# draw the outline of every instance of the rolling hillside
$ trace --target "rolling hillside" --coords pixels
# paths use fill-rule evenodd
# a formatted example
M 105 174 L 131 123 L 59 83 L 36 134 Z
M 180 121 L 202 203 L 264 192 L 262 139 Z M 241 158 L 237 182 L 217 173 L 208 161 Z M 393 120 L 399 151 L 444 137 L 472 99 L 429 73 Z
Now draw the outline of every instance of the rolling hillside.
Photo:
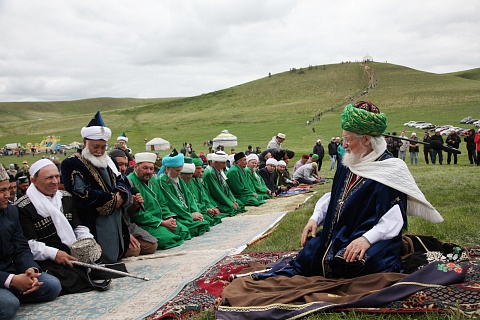
M 476 69 L 447 74 L 433 74 L 391 64 L 371 62 L 366 65 L 361 63 L 347 63 L 315 66 L 284 72 L 233 87 L 193 97 L 170 99 L 116 99 L 108 98 L 61 102 L 0 103 L 3 121 L 0 125 L 0 146 L 13 142 L 40 142 L 45 135 L 61 136 L 62 143 L 67 144 L 75 140 L 81 141 L 80 130 L 99 109 L 102 113 L 103 119 L 113 132 L 112 144 L 123 130 L 129 138 L 129 146 L 136 152 L 144 151 L 143 138 L 161 137 L 170 141 L 174 147 L 180 149 L 183 142 L 192 143 L 196 151 L 206 151 L 202 142 L 213 138 L 225 128 L 236 135 L 239 141 L 238 149 L 243 150 L 250 144 L 264 148 L 273 135 L 279 132 L 285 133 L 287 138 L 283 146 L 299 153 L 310 152 L 315 140 L 319 138 L 327 144 L 331 137 L 340 135 L 339 116 L 342 108 L 351 101 L 368 100 L 376 104 L 387 114 L 389 125 L 388 131 L 400 131 L 407 128 L 402 123 L 412 120 L 420 120 L 443 124 L 459 125 L 459 120 L 470 115 L 480 118 L 480 69 Z M 305 121 L 314 119 L 321 112 L 321 119 L 307 126 Z M 361 93 L 372 83 L 376 87 L 364 95 Z

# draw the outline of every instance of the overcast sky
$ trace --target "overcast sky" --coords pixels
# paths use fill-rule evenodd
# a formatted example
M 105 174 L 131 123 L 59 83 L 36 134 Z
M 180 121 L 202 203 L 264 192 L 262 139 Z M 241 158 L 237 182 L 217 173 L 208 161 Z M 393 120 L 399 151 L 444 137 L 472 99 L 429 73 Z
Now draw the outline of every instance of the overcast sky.
M 203 0 L 61 0 L 0 0 L 0 101 L 36 101 L 69 100 L 97 97 L 130 97 L 139 98 L 193 96 L 226 88 L 290 69 L 348 61 L 359 61 L 368 53 L 376 61 L 384 61 L 434 73 L 445 73 L 480 67 L 480 0 L 449 1 L 443 0 L 388 1 L 382 0 L 357 1 L 349 0 L 330 1 L 318 0 L 293 1 L 281 0 L 227 0 L 223 1 Z

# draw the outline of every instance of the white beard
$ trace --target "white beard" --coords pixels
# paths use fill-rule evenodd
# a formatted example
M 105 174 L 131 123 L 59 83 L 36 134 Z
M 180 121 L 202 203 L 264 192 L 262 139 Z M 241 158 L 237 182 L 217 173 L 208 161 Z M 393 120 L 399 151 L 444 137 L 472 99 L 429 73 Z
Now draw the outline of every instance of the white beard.
M 82 150 L 82 157 L 83 157 L 90 162 L 91 162 L 93 166 L 100 168 L 107 168 L 108 164 L 108 157 L 106 153 L 105 153 L 101 156 L 95 156 L 89 151 L 88 147 L 87 147 Z
M 347 167 L 349 168 L 353 165 L 355 165 L 361 163 L 365 155 L 364 151 L 363 153 L 359 154 L 345 153 L 342 159 L 342 164 Z
M 171 177 L 169 173 L 167 174 L 170 179 L 171 180 L 175 183 L 178 184 L 179 182 L 179 178 L 177 177 L 175 178 Z

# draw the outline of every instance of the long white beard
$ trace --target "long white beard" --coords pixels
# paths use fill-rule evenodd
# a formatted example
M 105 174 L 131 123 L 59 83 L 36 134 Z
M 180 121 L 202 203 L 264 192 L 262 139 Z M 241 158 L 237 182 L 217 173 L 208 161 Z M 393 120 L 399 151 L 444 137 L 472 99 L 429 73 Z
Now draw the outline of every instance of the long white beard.
M 89 151 L 88 147 L 87 147 L 82 150 L 82 156 L 87 160 L 92 163 L 93 166 L 100 168 L 107 168 L 108 164 L 108 156 L 105 152 L 102 156 L 95 156 Z

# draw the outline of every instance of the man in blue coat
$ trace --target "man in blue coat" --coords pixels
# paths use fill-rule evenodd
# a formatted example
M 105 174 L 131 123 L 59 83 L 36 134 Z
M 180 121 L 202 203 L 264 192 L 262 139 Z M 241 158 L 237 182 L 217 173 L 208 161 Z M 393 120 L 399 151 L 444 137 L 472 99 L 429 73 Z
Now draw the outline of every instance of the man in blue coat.
M 419 189 L 404 162 L 386 153 L 387 145 L 382 135 L 387 126 L 385 114 L 381 113 L 375 105 L 369 102 L 360 101 L 354 105 L 346 106 L 341 117 L 341 124 L 343 131 L 343 145 L 346 150 L 341 166 L 337 169 L 332 186 L 331 192 L 325 194 L 317 203 L 313 214 L 304 229 L 302 236 L 302 244 L 304 248 L 289 265 L 278 271 L 257 275 L 259 279 L 274 275 L 283 275 L 322 276 L 328 278 L 351 278 L 379 272 L 402 272 L 401 254 L 402 238 L 402 230 L 407 224 L 407 214 L 421 217 L 436 223 L 444 220 L 426 199 Z M 316 231 L 319 225 L 323 225 L 323 229 Z M 306 238 L 311 231 L 312 238 Z
M 19 221 L 18 212 L 17 208 L 12 205 L 8 204 L 9 190 L 9 177 L 4 168 L 0 164 L 0 320 L 13 318 L 18 311 L 20 303 L 30 303 L 51 301 L 57 297 L 62 289 L 58 279 L 46 273 L 43 273 L 37 263 L 35 263 L 27 241 L 23 234 L 22 228 Z

